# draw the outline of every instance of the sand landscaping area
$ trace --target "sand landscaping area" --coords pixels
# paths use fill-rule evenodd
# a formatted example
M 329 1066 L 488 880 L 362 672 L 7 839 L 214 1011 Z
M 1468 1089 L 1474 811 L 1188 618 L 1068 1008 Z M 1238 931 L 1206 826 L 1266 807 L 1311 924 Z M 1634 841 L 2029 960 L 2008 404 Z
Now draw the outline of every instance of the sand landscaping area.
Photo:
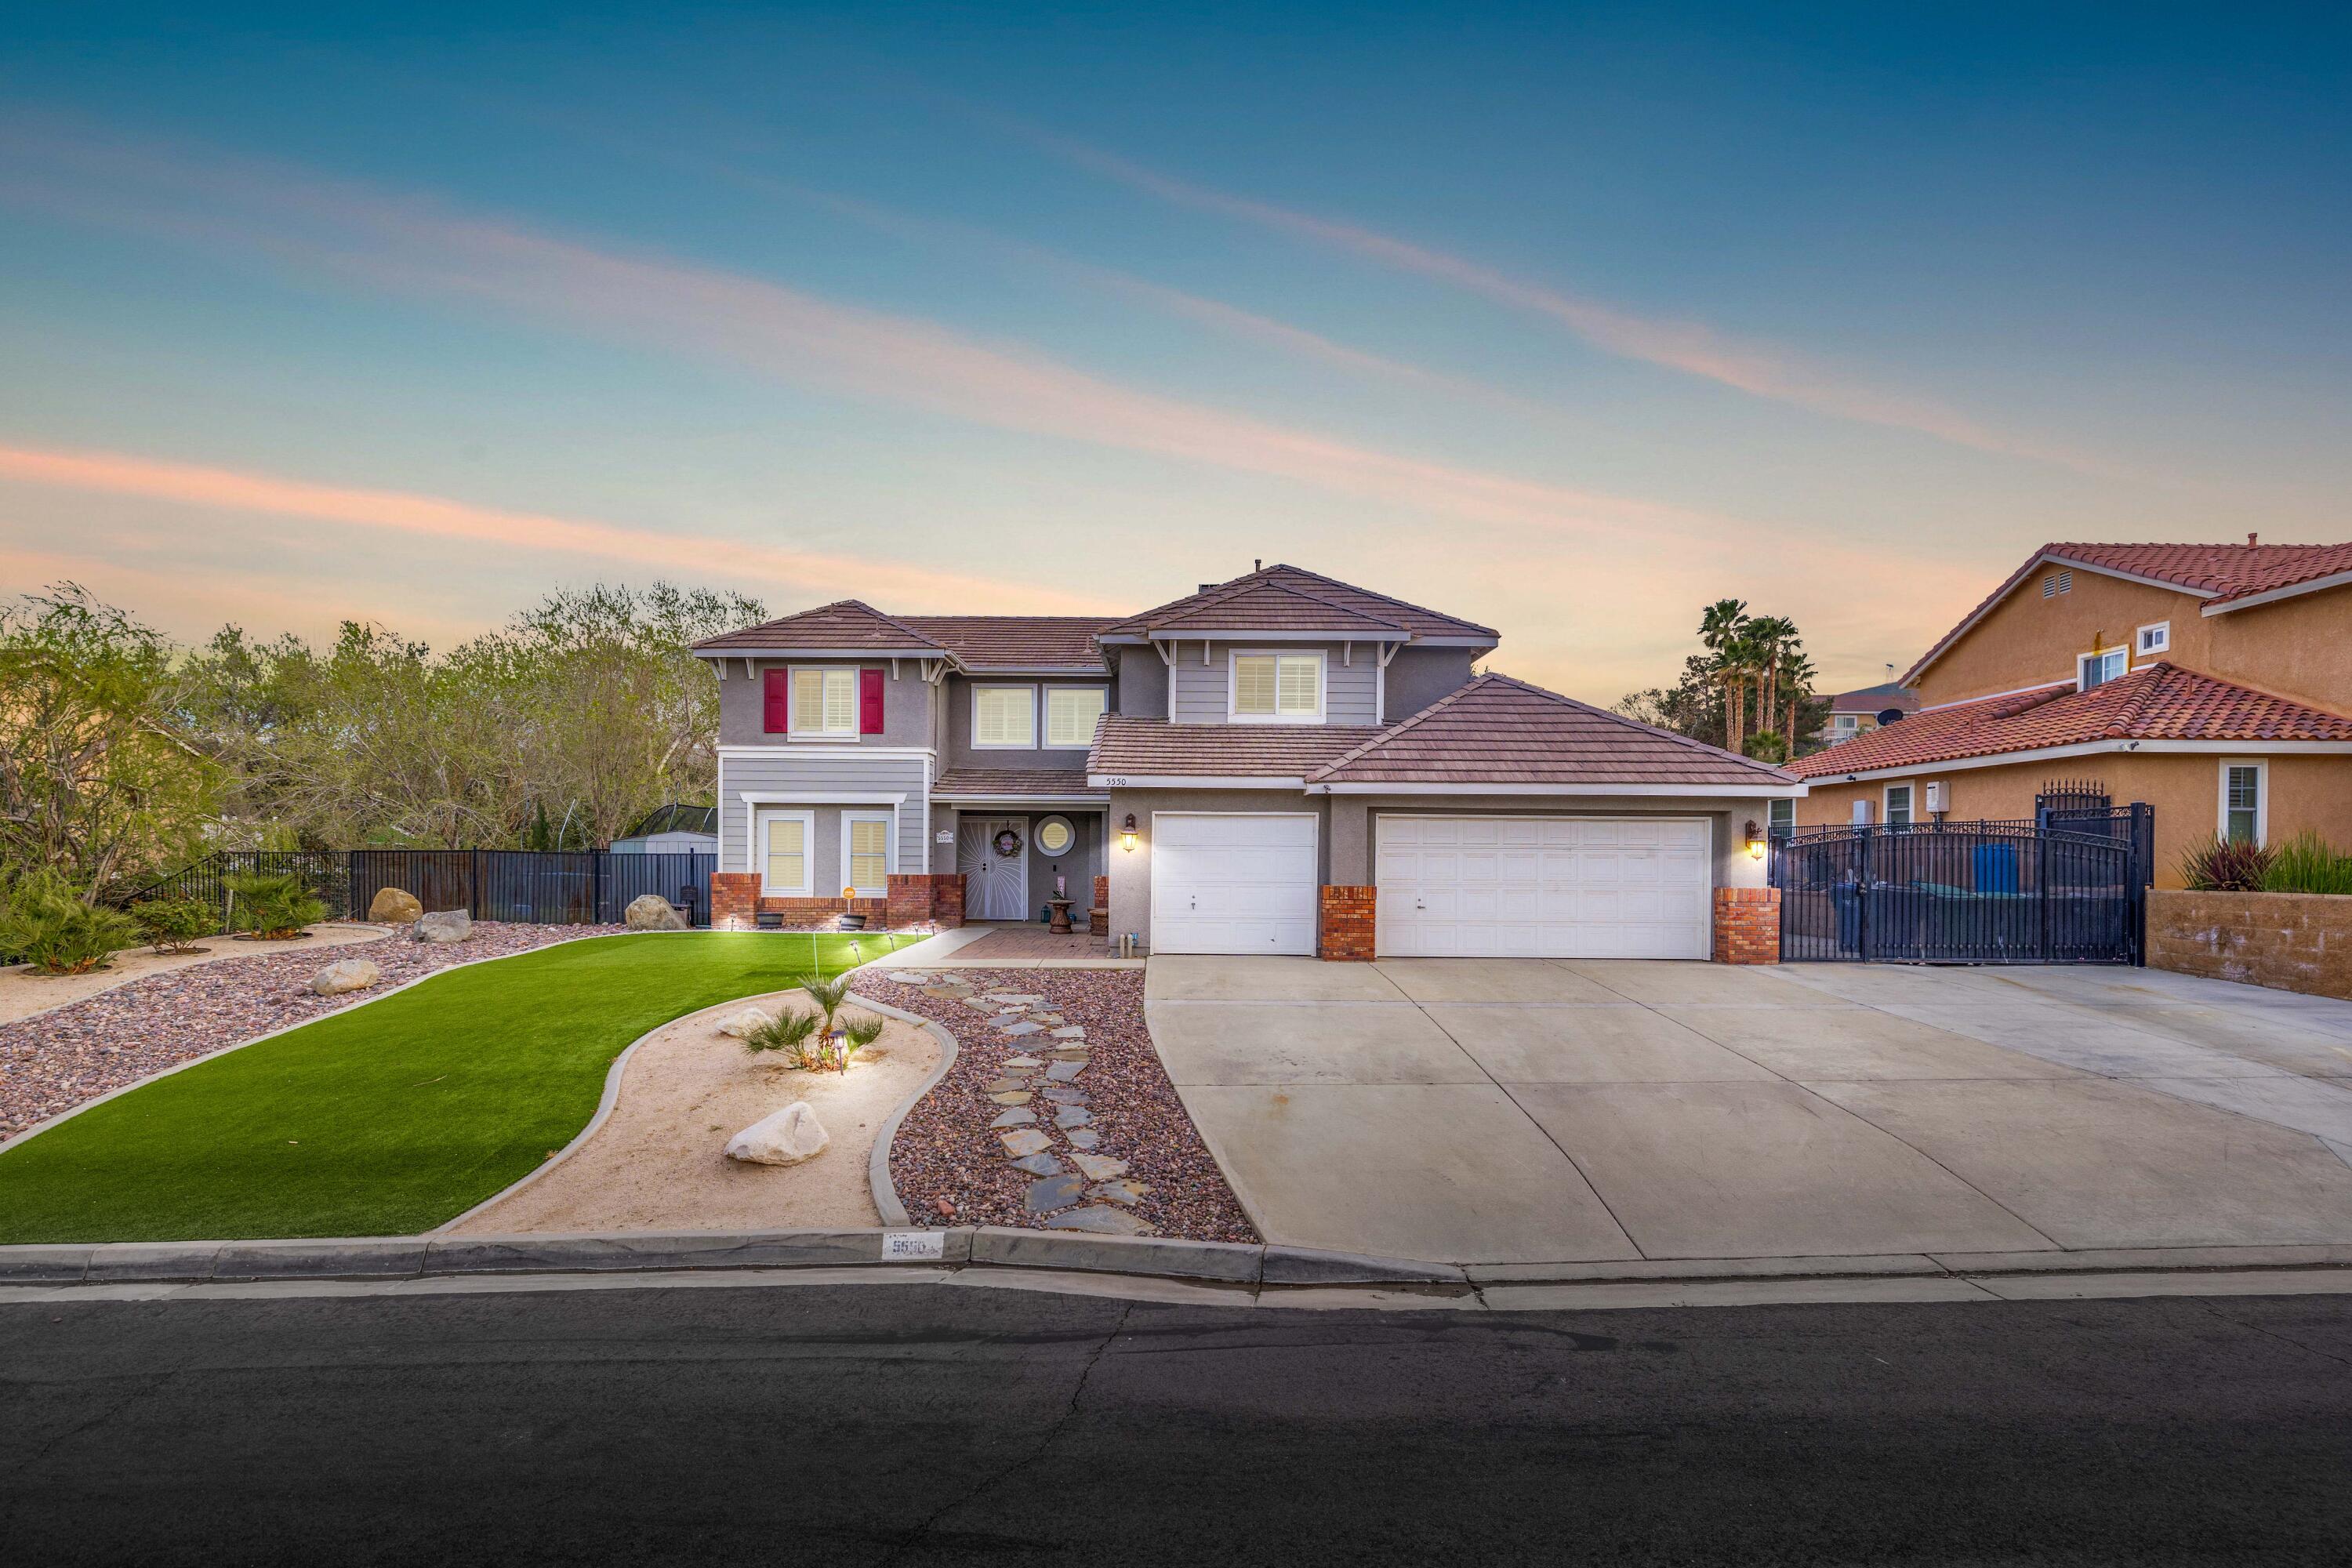
M 450 1228 L 471 1234 L 659 1230 L 756 1231 L 803 1227 L 868 1227 L 882 1224 L 869 1184 L 869 1158 L 884 1121 L 919 1087 L 940 1060 L 941 1047 L 927 1030 L 895 1019 L 845 1074 L 789 1069 L 773 1055 L 754 1056 L 718 1025 L 750 1005 L 771 1012 L 806 1002 L 802 992 L 792 990 L 739 998 L 677 1019 L 646 1037 L 628 1058 L 613 1112 L 568 1158 Z M 796 1100 L 808 1102 L 830 1138 L 823 1152 L 795 1166 L 771 1166 L 730 1161 L 722 1152 L 730 1136 Z
M 307 937 L 278 941 L 244 941 L 224 933 L 201 940 L 202 952 L 160 954 L 140 946 L 117 952 L 101 969 L 79 975 L 50 975 L 23 964 L 0 967 L 0 1024 L 77 1002 L 147 976 L 226 960 L 247 959 L 302 950 L 320 951 L 384 940 L 392 929 L 379 925 L 335 922 L 315 925 Z M 320 957 L 320 966 L 334 962 L 334 957 Z

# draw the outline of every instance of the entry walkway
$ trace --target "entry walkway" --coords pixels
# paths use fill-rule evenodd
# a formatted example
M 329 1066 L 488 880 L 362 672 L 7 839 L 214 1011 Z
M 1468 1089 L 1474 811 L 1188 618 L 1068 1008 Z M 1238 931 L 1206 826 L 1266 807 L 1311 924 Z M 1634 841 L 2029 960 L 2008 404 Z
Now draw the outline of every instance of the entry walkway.
M 1266 1240 L 1436 1261 L 1493 1263 L 1981 1253 L 2068 1249 L 2352 1244 L 2352 1005 L 2144 970 L 1952 969 L 1797 964 L 1763 968 L 1624 961 L 1411 960 L 1349 965 L 1304 960 L 1159 957 L 1150 963 L 1147 1011 L 1153 1039 L 1187 1108 Z

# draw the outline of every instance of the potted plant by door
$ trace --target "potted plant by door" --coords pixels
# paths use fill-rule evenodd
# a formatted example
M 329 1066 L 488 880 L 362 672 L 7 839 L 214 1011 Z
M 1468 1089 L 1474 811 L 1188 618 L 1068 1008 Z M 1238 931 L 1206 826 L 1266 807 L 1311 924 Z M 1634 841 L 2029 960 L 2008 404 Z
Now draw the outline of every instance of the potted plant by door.
M 844 931 L 862 931 L 866 928 L 867 917 L 862 913 L 845 911 L 838 917 L 838 929 Z M 856 898 L 855 887 L 844 886 L 841 896 L 845 902 Z

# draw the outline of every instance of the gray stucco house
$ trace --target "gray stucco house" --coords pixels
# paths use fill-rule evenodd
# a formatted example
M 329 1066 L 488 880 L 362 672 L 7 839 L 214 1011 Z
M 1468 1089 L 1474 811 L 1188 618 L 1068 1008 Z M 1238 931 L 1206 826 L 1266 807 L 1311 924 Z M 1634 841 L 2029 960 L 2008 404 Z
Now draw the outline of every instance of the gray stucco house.
M 801 924 L 849 909 L 889 919 L 1034 920 L 1058 886 L 1085 911 L 1104 896 L 1109 928 L 1161 952 L 1707 957 L 1727 948 L 1722 930 L 1759 897 L 1768 803 L 1804 793 L 1793 775 L 1476 668 L 1499 644 L 1494 629 L 1293 567 L 1275 564 L 1127 618 L 891 616 L 851 599 L 698 643 L 722 682 L 715 914 L 723 926 L 766 911 Z

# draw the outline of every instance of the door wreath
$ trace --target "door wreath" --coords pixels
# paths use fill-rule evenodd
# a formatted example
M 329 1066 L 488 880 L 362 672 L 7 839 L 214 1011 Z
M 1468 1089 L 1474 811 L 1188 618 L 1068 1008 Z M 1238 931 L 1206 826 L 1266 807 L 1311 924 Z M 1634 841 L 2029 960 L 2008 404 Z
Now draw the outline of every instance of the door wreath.
M 1015 858 L 1020 855 L 1024 847 L 1024 840 L 1018 832 L 1011 828 L 1001 829 L 992 841 L 993 849 L 997 856 L 1007 858 Z

